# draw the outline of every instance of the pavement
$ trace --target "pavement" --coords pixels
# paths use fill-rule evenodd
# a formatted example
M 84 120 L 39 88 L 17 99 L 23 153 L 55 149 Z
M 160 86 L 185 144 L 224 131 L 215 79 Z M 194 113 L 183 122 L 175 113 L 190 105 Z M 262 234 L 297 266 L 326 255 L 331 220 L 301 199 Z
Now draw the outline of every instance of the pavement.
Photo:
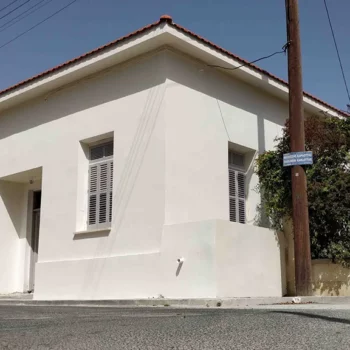
M 306 305 L 275 306 L 271 309 L 227 309 L 215 308 L 199 309 L 163 307 L 143 308 L 56 306 L 2 305 L 0 309 L 0 350 L 17 349 L 76 349 L 128 349 L 167 350 L 198 349 L 203 350 L 224 349 L 265 350 L 288 349 L 298 350 L 349 349 L 350 339 L 350 309 L 311 309 Z
M 181 308 L 247 308 L 264 308 L 277 305 L 289 305 L 294 303 L 294 297 L 263 297 L 241 298 L 206 298 L 184 299 L 173 299 L 161 297 L 142 299 L 130 299 L 78 300 L 39 300 L 33 299 L 33 294 L 23 293 L 10 294 L 0 295 L 0 305 L 26 305 L 49 306 L 87 306 L 132 307 L 158 307 L 169 306 Z M 298 298 L 301 304 L 309 305 L 318 305 L 322 308 L 327 309 L 331 307 L 339 306 L 343 308 L 350 307 L 350 297 L 344 296 L 345 297 L 335 296 L 330 297 L 326 296 L 311 296 Z

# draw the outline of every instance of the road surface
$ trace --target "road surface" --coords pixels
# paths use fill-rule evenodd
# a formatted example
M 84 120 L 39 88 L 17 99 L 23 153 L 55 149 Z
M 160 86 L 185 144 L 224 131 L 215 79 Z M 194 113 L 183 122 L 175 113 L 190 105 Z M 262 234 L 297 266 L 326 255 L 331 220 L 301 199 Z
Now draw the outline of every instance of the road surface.
M 279 310 L 239 310 L 207 309 L 175 309 L 167 307 L 149 309 L 142 308 L 81 307 L 17 306 L 0 306 L 0 349 L 33 349 L 37 350 L 46 349 L 85 349 L 145 349 L 149 350 L 186 349 L 210 350 L 219 349 L 269 350 L 280 349 L 286 350 L 313 349 L 350 349 L 350 310 L 303 310 L 294 308 Z

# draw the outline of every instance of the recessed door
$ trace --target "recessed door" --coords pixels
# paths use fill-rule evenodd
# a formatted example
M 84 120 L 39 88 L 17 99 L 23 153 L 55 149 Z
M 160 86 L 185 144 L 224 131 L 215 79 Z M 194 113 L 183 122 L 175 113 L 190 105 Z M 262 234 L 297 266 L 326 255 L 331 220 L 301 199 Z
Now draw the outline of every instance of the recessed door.
M 32 237 L 31 241 L 32 257 L 31 262 L 30 285 L 30 291 L 34 291 L 35 277 L 35 270 L 36 264 L 38 260 L 39 238 L 40 219 L 41 201 L 41 191 L 33 191 L 33 200 L 32 223 Z

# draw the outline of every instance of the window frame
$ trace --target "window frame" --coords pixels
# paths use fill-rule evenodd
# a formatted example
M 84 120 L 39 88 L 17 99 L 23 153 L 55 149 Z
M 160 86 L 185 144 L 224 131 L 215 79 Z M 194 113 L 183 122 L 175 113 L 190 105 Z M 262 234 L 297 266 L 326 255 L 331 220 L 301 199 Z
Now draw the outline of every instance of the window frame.
M 105 140 L 89 145 L 88 154 L 89 159 L 88 180 L 88 192 L 87 215 L 87 231 L 103 229 L 107 229 L 111 227 L 113 216 L 112 218 L 113 198 L 113 180 L 114 166 L 113 162 L 114 152 L 114 144 L 113 140 Z M 92 151 L 94 148 L 107 146 L 112 144 L 112 154 L 105 157 L 105 148 L 103 151 L 103 157 L 92 159 Z M 106 194 L 105 205 L 104 203 L 105 208 L 102 213 L 101 211 L 101 195 Z M 93 215 L 92 213 L 91 198 L 95 196 L 95 209 Z M 95 180 L 92 180 L 92 169 L 96 169 Z M 105 215 L 105 220 L 100 223 L 100 217 L 101 213 Z M 103 168 L 105 180 L 101 183 L 102 176 L 101 171 Z M 92 181 L 94 181 L 94 186 L 95 190 L 92 190 Z M 94 218 L 94 223 L 90 223 L 93 216 Z
M 235 153 L 238 155 L 243 157 L 243 165 L 245 160 L 245 155 L 235 151 L 229 150 L 228 163 L 228 171 L 229 193 L 229 221 L 239 223 L 246 224 L 246 173 L 244 167 L 239 165 L 230 163 L 230 152 Z M 231 195 L 231 177 L 233 173 L 235 181 L 235 187 L 234 191 L 235 195 Z M 240 196 L 240 191 L 239 176 L 243 176 L 243 196 Z M 232 218 L 231 213 L 231 200 L 235 202 L 235 219 Z M 243 203 L 243 216 L 244 220 L 241 220 L 240 209 L 240 203 Z

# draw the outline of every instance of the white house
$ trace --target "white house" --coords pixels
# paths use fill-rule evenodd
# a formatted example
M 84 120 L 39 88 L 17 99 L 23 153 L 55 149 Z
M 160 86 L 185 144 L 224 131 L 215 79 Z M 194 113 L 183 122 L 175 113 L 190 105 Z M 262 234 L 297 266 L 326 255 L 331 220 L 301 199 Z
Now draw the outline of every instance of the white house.
M 256 190 L 257 178 L 253 171 L 255 157 L 260 152 L 272 148 L 288 116 L 288 88 L 287 83 L 176 24 L 166 15 L 160 20 L 113 42 L 0 92 L 0 293 L 34 291 L 34 299 L 108 299 L 164 297 L 176 298 L 281 296 L 285 290 L 283 250 L 278 237 L 274 232 L 254 224 L 260 197 Z M 304 103 L 306 115 L 321 113 L 340 116 L 344 113 L 305 92 Z M 247 64 L 236 70 L 214 68 L 209 65 L 233 68 Z

